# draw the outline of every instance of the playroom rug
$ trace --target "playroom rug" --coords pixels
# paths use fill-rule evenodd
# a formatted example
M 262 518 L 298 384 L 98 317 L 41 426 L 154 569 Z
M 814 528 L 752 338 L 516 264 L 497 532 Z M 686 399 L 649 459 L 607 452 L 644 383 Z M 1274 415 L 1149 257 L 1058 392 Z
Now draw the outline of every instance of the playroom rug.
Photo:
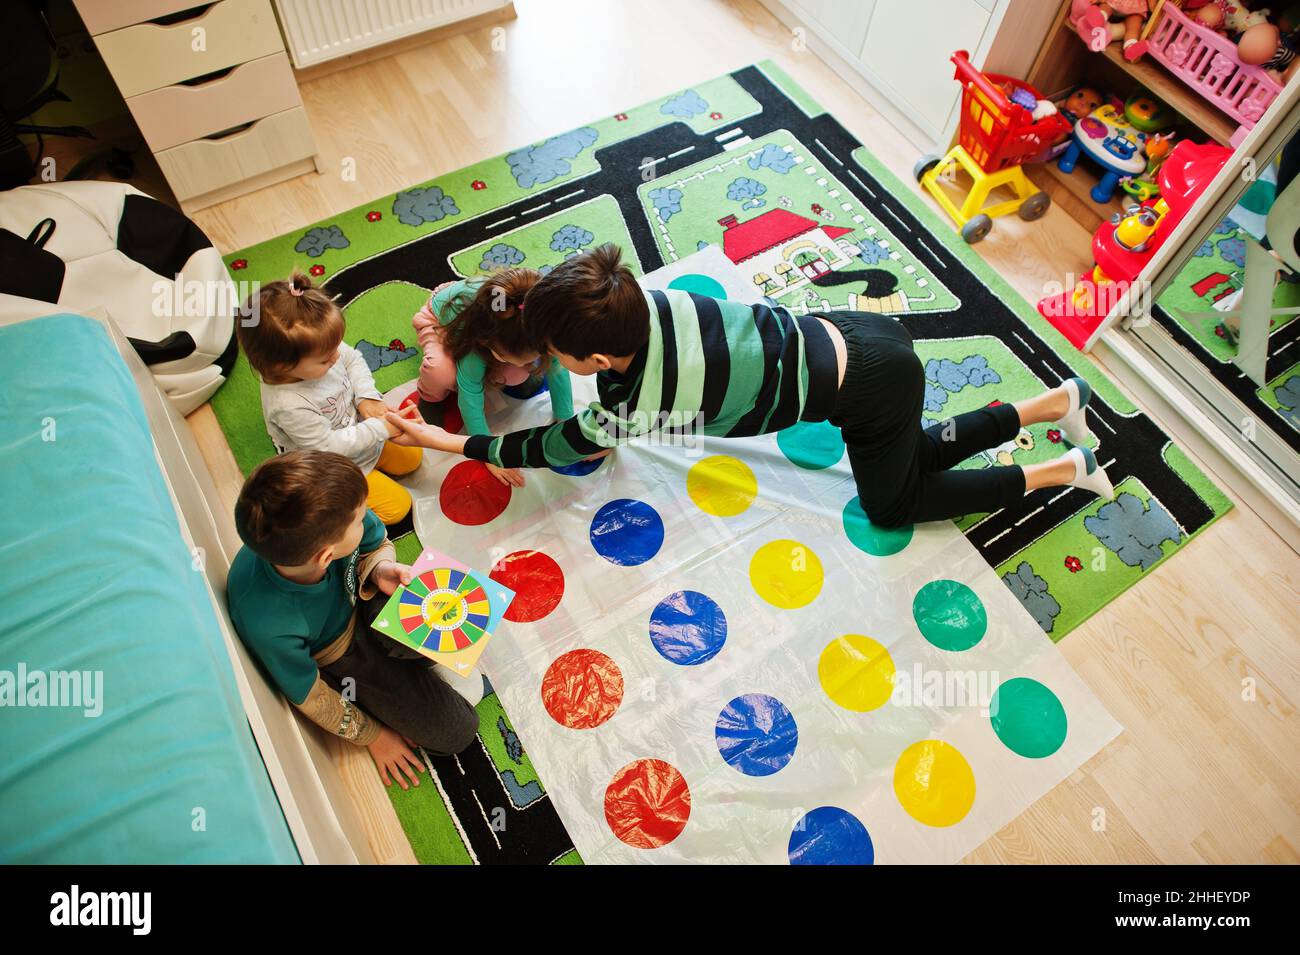
M 710 246 L 718 247 L 759 293 L 795 310 L 853 308 L 896 315 L 910 331 L 927 368 L 926 418 L 933 422 L 988 403 L 1016 400 L 1079 373 L 1094 385 L 1091 425 L 1120 496 L 1108 504 L 1076 491 L 1037 492 L 1016 509 L 966 519 L 958 525 L 974 549 L 1052 640 L 1058 640 L 1198 534 L 1230 507 L 1230 502 L 1164 433 L 1036 313 L 932 211 L 774 64 L 765 61 L 391 195 L 225 257 L 235 279 L 269 281 L 303 267 L 337 295 L 348 319 L 348 339 L 364 353 L 382 390 L 413 379 L 419 363 L 409 318 L 438 282 L 506 265 L 528 265 L 544 270 L 605 240 L 622 245 L 634 269 L 643 274 Z M 245 473 L 273 452 L 263 427 L 255 382 L 242 357 L 212 404 L 237 460 Z M 800 425 L 776 439 L 784 458 L 809 475 L 846 468 L 833 428 Z M 482 783 L 498 788 L 535 781 L 504 714 L 500 722 L 484 720 L 485 751 L 499 778 Z M 1061 453 L 1061 435 L 1037 425 L 967 466 L 1038 461 Z M 437 846 L 465 828 L 464 806 L 423 831 L 413 820 L 426 810 L 406 809 L 420 795 L 393 795 L 414 844 Z M 564 846 L 547 843 L 540 856 L 568 859 Z M 414 538 L 398 541 L 403 551 L 419 552 Z M 691 287 L 708 291 L 704 275 Z

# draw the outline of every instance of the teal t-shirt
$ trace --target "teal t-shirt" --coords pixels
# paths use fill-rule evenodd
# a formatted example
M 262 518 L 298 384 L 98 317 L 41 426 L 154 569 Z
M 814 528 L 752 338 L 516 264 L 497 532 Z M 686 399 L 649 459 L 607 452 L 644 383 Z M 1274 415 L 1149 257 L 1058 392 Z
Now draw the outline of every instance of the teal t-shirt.
M 486 435 L 492 434 L 486 420 L 484 408 L 484 384 L 488 370 L 487 361 L 476 351 L 472 351 L 457 362 L 457 383 L 458 405 L 468 433 Z M 547 362 L 545 356 L 538 363 L 546 368 L 545 374 L 552 405 L 552 412 L 557 421 L 563 421 L 573 416 L 571 384 L 567 370 L 553 357 Z M 469 279 L 454 282 L 430 297 L 429 308 L 443 326 L 450 324 L 459 313 L 460 309 L 454 300 L 463 293 L 472 296 L 478 287 L 479 280 Z
M 283 693 L 294 703 L 303 703 L 319 673 L 312 654 L 328 646 L 345 629 L 354 610 L 358 588 L 356 570 L 360 554 L 372 552 L 383 544 L 386 534 L 384 525 L 372 511 L 366 511 L 362 541 L 353 554 L 333 560 L 321 581 L 306 586 L 286 579 L 268 562 L 245 546 L 237 554 L 228 573 L 227 592 L 230 616 L 247 649 L 263 664 Z

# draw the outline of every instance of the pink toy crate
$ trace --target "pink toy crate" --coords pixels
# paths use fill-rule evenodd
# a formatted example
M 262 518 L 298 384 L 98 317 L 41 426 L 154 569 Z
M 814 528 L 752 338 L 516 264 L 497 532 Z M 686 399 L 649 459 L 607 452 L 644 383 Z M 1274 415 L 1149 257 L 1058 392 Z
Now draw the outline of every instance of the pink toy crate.
M 1237 58 L 1235 44 L 1227 38 L 1195 22 L 1171 3 L 1165 3 L 1150 37 L 1147 52 L 1213 105 L 1242 125 L 1233 138 L 1234 145 L 1258 121 L 1281 90 L 1281 85 L 1260 68 L 1241 63 Z

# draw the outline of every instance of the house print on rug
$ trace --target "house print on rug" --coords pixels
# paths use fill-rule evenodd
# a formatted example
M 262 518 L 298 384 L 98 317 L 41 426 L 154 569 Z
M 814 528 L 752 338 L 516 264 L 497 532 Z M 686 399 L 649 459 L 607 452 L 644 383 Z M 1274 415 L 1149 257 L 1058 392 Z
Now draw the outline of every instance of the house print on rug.
M 723 249 L 728 258 L 748 274 L 763 294 L 793 290 L 853 260 L 858 254 L 858 246 L 848 241 L 836 242 L 854 230 L 841 226 L 825 225 L 787 210 L 778 208 L 764 212 L 744 222 L 738 222 L 736 215 L 730 213 L 717 221 L 723 228 Z

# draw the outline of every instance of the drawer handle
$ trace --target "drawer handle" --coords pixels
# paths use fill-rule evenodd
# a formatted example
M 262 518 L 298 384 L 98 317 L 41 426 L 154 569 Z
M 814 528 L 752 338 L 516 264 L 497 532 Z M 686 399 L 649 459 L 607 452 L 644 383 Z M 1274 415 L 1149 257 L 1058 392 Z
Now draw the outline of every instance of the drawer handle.
M 217 82 L 225 78 L 235 71 L 238 67 L 245 64 L 236 64 L 236 65 L 217 70 L 201 76 L 186 80 L 181 81 L 175 85 L 195 88 Z
M 197 5 L 193 7 L 162 16 L 145 22 L 155 25 L 165 27 L 173 26 L 189 20 L 196 19 L 205 15 L 211 7 L 215 6 L 215 2 L 211 2 Z
M 204 137 L 202 138 L 206 141 L 218 142 L 232 138 L 251 129 L 258 121 L 254 120 Z

